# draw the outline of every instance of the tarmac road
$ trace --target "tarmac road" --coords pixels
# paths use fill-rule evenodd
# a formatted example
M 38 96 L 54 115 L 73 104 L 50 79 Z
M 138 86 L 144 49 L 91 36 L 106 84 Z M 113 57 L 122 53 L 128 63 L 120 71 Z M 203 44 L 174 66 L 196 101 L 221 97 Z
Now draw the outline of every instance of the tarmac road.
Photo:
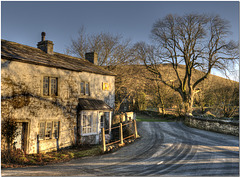
M 46 166 L 9 169 L 2 169 L 2 176 L 86 176 L 160 176 L 164 175 L 179 176 L 239 176 L 239 138 L 234 136 L 227 135 L 190 128 L 179 122 L 138 122 L 138 130 L 141 138 L 134 143 L 124 147 L 115 152 L 95 157 L 89 157 L 72 160 L 66 163 L 62 163 Z

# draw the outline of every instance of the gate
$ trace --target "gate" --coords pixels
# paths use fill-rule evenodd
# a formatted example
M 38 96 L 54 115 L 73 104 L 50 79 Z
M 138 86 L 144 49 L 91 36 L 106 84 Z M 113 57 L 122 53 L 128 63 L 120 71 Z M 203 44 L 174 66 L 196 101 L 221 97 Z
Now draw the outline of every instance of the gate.
M 124 144 L 124 140 L 126 140 L 132 138 L 136 139 L 138 137 L 136 121 L 135 119 L 124 124 L 120 123 L 119 126 L 118 126 L 111 128 L 111 131 L 114 135 L 114 132 L 117 133 L 118 139 L 113 139 L 113 141 L 111 142 L 106 143 L 105 134 L 106 131 L 109 131 L 109 129 L 105 129 L 103 128 L 101 129 L 102 141 L 102 147 L 104 152 L 105 152 L 107 147 L 114 144 L 119 144 L 119 146 L 123 146 Z M 128 134 L 124 133 L 124 129 L 130 131 L 128 130 L 132 130 L 132 134 Z M 116 137 L 116 136 L 117 135 L 113 136 Z

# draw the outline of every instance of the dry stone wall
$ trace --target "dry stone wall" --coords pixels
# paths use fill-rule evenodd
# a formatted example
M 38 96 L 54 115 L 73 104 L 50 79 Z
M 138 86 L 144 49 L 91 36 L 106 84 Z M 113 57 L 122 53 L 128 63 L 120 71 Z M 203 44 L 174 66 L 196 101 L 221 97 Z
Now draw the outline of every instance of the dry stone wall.
M 7 118 L 11 115 L 16 120 L 30 123 L 28 124 L 27 153 L 37 153 L 38 149 L 45 151 L 49 151 L 58 148 L 70 146 L 76 142 L 76 132 L 77 128 L 76 126 L 78 98 L 85 97 L 89 97 L 103 100 L 112 107 L 114 107 L 115 97 L 114 86 L 115 80 L 114 76 L 101 75 L 92 73 L 82 72 L 77 72 L 66 70 L 30 64 L 14 61 L 10 61 L 2 59 L 1 72 L 1 119 Z M 59 140 L 43 140 L 37 141 L 37 136 L 39 133 L 39 121 L 60 121 L 59 134 Z M 43 83 L 43 76 L 58 77 L 58 96 L 54 97 L 46 97 L 42 95 Z M 89 82 L 90 84 L 90 96 L 81 95 L 80 90 L 80 81 Z M 110 84 L 110 90 L 102 90 L 102 83 L 104 82 Z
M 185 120 L 185 124 L 191 127 L 205 130 L 217 132 L 221 133 L 228 134 L 236 136 L 239 136 L 239 122 L 237 121 L 230 121 L 215 119 L 210 119 L 194 117 L 186 117 Z

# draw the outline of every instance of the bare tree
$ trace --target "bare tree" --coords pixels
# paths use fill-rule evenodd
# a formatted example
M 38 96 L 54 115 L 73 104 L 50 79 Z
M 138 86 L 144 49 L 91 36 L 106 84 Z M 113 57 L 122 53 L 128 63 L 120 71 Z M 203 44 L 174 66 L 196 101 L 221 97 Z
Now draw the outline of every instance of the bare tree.
M 90 52 L 96 52 L 98 55 L 98 64 L 101 66 L 108 66 L 109 71 L 110 70 L 114 69 L 116 65 L 124 64 L 128 62 L 130 55 L 130 40 L 123 40 L 123 37 L 120 35 L 113 35 L 109 33 L 104 33 L 90 34 L 86 33 L 84 27 L 83 27 L 79 30 L 77 39 L 72 39 L 72 41 L 71 45 L 67 48 L 67 52 L 68 54 L 72 54 L 76 56 L 81 58 L 85 58 L 85 53 Z
M 146 82 L 143 78 L 146 71 L 146 68 L 141 66 L 133 65 L 125 65 L 123 66 L 117 66 L 114 70 L 114 72 L 118 74 L 117 75 L 115 82 L 115 90 L 116 98 L 115 111 L 119 110 L 121 106 L 121 104 L 127 101 L 128 103 L 136 101 L 135 107 L 138 104 L 137 101 L 139 97 L 139 93 L 145 92 L 144 91 L 144 87 L 145 89 Z
M 225 117 L 230 117 L 234 116 L 235 113 L 238 113 L 239 105 L 239 85 L 237 82 L 233 81 L 227 81 L 229 82 L 222 83 L 217 87 L 215 86 L 209 94 L 208 97 L 209 97 L 213 96 L 214 98 L 215 103 L 214 106 L 215 110 L 219 110 L 220 112 L 220 116 Z
M 153 26 L 151 34 L 156 44 L 154 47 L 143 43 L 137 43 L 135 46 L 138 57 L 140 57 L 149 71 L 158 76 L 159 81 L 176 91 L 180 94 L 183 102 L 186 114 L 192 114 L 192 109 L 194 96 L 198 91 L 198 84 L 205 80 L 210 74 L 214 67 L 223 71 L 227 70 L 231 63 L 238 58 L 238 47 L 233 41 L 226 41 L 229 34 L 229 25 L 228 21 L 224 20 L 217 15 L 215 16 L 211 16 L 195 14 L 188 14 L 183 16 L 172 15 L 168 15 L 164 18 L 157 21 Z M 168 78 L 161 68 L 161 64 L 170 64 L 174 78 Z M 197 69 L 203 71 L 194 81 L 193 79 L 193 73 Z M 185 72 L 183 73 L 179 72 L 179 67 L 185 67 Z
M 77 39 L 72 39 L 72 43 L 67 49 L 67 53 L 81 58 L 85 58 L 85 53 L 90 52 L 96 52 L 98 55 L 98 65 L 102 66 L 111 71 L 117 74 L 116 80 L 115 91 L 116 96 L 115 113 L 119 110 L 121 105 L 128 97 L 132 95 L 133 89 L 131 81 L 133 80 L 132 76 L 133 72 L 133 68 L 124 68 L 129 72 L 122 72 L 121 65 L 126 65 L 132 62 L 133 60 L 131 45 L 130 40 L 126 40 L 120 35 L 115 35 L 105 32 L 93 34 L 86 33 L 85 28 L 83 27 L 79 30 Z

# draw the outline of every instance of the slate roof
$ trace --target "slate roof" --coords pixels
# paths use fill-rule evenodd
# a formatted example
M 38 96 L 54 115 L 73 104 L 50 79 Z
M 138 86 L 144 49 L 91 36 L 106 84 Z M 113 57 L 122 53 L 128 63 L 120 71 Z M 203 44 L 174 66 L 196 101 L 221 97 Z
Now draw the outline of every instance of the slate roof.
M 112 110 L 112 108 L 104 102 L 105 101 L 89 98 L 79 98 L 79 103 L 78 105 L 80 110 Z
M 107 70 L 103 69 L 103 67 L 95 65 L 87 60 L 58 53 L 54 52 L 54 54 L 52 55 L 48 54 L 41 50 L 40 49 L 24 45 L 18 43 L 12 42 L 5 40 L 1 39 L 1 55 L 2 59 L 6 59 L 33 64 L 46 66 L 51 67 L 58 68 L 75 71 L 80 72 L 87 72 L 105 75 L 110 75 L 115 76 L 116 74 Z

